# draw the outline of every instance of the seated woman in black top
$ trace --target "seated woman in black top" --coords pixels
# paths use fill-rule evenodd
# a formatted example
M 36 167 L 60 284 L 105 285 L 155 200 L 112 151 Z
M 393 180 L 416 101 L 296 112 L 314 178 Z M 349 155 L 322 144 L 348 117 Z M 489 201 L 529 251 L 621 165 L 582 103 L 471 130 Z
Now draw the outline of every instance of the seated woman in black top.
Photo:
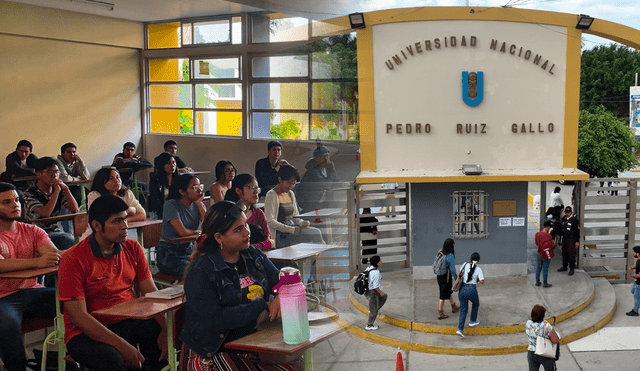
M 163 165 L 156 168 L 156 173 L 150 180 L 149 186 L 150 190 L 150 195 L 149 210 L 153 218 L 162 218 L 164 203 L 168 196 L 170 187 L 178 175 L 178 170 L 176 164 L 175 157 L 169 153 L 165 152 L 156 157 L 156 162 Z

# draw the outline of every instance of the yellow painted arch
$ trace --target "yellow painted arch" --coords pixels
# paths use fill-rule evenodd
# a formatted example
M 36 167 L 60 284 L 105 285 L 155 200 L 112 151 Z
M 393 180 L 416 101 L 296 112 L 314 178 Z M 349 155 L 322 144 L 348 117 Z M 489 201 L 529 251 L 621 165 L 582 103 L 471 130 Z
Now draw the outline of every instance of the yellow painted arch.
M 580 67 L 582 32 L 595 35 L 615 41 L 633 48 L 640 49 L 640 30 L 596 18 L 588 31 L 575 29 L 579 16 L 575 14 L 511 8 L 477 7 L 421 7 L 419 8 L 404 8 L 376 11 L 364 13 L 366 28 L 357 30 L 358 42 L 358 68 L 360 121 L 361 171 L 376 171 L 376 160 L 374 120 L 375 107 L 374 103 L 373 86 L 372 33 L 371 26 L 390 23 L 420 21 L 458 20 L 481 21 L 498 21 L 528 23 L 565 27 L 567 38 L 564 133 L 563 168 L 577 168 Z M 347 17 L 339 17 L 339 24 L 344 24 Z M 333 23 L 330 19 L 324 22 Z

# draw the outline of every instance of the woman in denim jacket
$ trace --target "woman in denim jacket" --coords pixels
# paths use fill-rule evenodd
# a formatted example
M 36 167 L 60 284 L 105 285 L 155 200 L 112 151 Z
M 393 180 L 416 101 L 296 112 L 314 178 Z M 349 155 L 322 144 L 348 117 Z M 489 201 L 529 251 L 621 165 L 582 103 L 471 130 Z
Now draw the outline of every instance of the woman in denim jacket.
M 279 272 L 263 253 L 254 247 L 249 245 L 250 233 L 247 226 L 242 203 L 235 204 L 228 201 L 222 201 L 212 206 L 208 212 L 203 223 L 204 234 L 199 240 L 186 274 L 184 285 L 186 299 L 185 304 L 185 319 L 180 338 L 185 345 L 182 358 L 187 370 L 216 370 L 225 364 L 257 364 L 257 356 L 251 353 L 237 354 L 222 352 L 223 344 L 256 331 L 259 322 L 268 318 L 272 320 L 280 316 L 280 305 L 278 297 L 272 298 L 272 288 L 279 282 Z

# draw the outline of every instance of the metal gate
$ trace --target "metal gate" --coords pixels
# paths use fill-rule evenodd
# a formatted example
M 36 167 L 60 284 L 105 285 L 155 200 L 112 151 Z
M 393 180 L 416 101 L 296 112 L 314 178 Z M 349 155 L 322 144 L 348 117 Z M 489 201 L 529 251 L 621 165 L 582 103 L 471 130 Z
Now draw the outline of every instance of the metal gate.
M 383 260 L 382 271 L 410 271 L 412 266 L 411 259 L 411 221 L 410 194 L 410 183 L 400 183 L 395 187 L 384 188 L 384 184 L 376 184 L 354 185 L 355 208 L 354 206 L 355 223 L 350 243 L 351 247 L 351 258 L 352 276 L 367 266 L 362 260 L 378 254 Z M 368 214 L 363 213 L 365 208 L 369 208 L 372 212 Z M 374 235 L 370 229 L 375 227 L 378 232 Z
M 580 196 L 576 201 L 579 212 L 578 217 L 580 221 L 581 231 L 579 266 L 592 277 L 605 277 L 614 282 L 619 283 L 630 282 L 628 266 L 635 265 L 632 249 L 638 239 L 636 235 L 638 214 L 638 190 L 637 179 L 631 178 L 598 178 L 593 180 L 576 182 L 577 192 Z

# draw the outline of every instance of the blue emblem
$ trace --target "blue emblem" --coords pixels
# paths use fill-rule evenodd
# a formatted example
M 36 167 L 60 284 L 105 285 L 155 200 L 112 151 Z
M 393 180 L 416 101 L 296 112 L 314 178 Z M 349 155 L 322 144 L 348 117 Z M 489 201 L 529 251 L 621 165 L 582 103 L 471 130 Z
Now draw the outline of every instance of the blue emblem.
M 483 71 L 469 73 L 468 71 L 462 71 L 462 99 L 468 106 L 473 107 L 478 106 L 482 102 L 483 98 Z

